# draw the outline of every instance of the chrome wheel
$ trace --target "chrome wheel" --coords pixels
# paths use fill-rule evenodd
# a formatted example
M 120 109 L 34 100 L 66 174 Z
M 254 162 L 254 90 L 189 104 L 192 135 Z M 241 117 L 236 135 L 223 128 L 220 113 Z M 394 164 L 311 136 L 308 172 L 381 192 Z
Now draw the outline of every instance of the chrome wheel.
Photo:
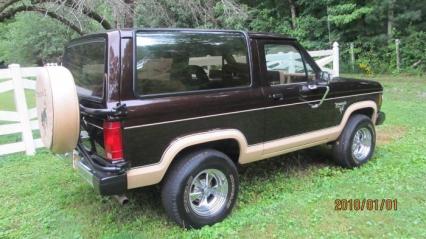
M 193 178 L 188 195 L 190 207 L 197 215 L 202 216 L 210 216 L 214 215 L 222 210 L 226 203 L 227 198 L 228 194 L 228 182 L 227 178 L 224 173 L 216 169 L 207 169 L 202 171 Z
M 365 160 L 368 156 L 371 150 L 372 144 L 372 135 L 371 131 L 367 128 L 360 128 L 355 134 L 353 139 L 352 146 L 352 154 L 355 159 L 359 161 L 361 161 Z

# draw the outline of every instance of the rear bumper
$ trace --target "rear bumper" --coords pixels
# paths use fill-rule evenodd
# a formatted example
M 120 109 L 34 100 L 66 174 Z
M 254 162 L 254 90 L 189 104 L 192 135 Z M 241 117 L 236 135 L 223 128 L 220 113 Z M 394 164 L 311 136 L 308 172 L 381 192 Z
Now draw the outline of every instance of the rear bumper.
M 85 149 L 82 149 L 78 146 L 79 156 L 74 162 L 75 167 L 81 176 L 93 187 L 95 191 L 101 195 L 117 195 L 125 193 L 127 190 L 127 175 L 122 165 L 123 169 L 117 167 L 115 172 L 112 167 L 107 167 L 100 165 L 94 165 L 98 163 L 93 160 L 91 155 L 87 152 L 81 152 Z
M 116 195 L 123 194 L 127 189 L 127 179 L 126 174 L 111 175 L 94 170 L 89 166 L 84 158 L 76 162 L 76 166 L 77 170 L 84 179 L 93 187 L 95 191 L 101 195 Z
M 376 124 L 377 125 L 382 125 L 384 122 L 386 118 L 386 116 L 384 112 L 380 111 L 379 111 L 377 115 Z

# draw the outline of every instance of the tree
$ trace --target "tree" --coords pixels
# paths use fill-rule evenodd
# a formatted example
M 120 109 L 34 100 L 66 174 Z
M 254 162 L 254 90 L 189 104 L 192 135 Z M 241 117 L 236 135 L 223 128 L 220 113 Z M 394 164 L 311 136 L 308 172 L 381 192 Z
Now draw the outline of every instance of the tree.
M 387 18 L 387 34 L 389 39 L 392 39 L 393 37 L 393 32 L 394 18 L 394 14 L 395 0 L 390 0 L 388 3 L 388 11 Z
M 0 0 L 0 55 L 7 60 L 32 58 L 27 62 L 41 62 L 50 61 L 54 54 L 58 54 L 64 43 L 71 37 L 105 29 L 129 27 L 174 27 L 239 29 L 280 33 L 298 38 L 304 46 L 310 49 L 320 49 L 331 47 L 330 42 L 337 41 L 341 42 L 343 52 L 345 43 L 355 42 L 359 56 L 374 65 L 382 64 L 384 68 L 392 67 L 393 38 L 401 38 L 401 54 L 409 59 L 405 63 L 420 69 L 426 69 L 420 64 L 426 64 L 423 56 L 407 46 L 405 42 L 412 44 L 421 45 L 426 31 L 426 5 L 423 0 L 257 0 L 104 0 Z M 31 30 L 36 29 L 44 34 L 64 34 L 53 42 L 54 46 L 36 45 L 51 50 L 35 49 L 31 41 L 47 42 L 40 35 Z M 29 32 L 41 37 L 25 39 L 26 34 L 17 34 L 22 31 Z M 45 28 L 25 27 L 24 22 L 33 26 L 41 24 Z M 14 49 L 19 49 L 19 53 L 13 53 Z M 59 33 L 55 29 L 62 29 Z
M 62 55 L 63 47 L 70 39 L 88 32 L 98 31 L 102 29 L 106 29 L 139 26 L 157 27 L 161 26 L 219 28 L 243 28 L 243 23 L 248 17 L 247 8 L 233 0 L 204 0 L 190 1 L 180 0 L 176 1 L 168 0 L 110 0 L 106 1 L 94 0 L 0 0 L 0 56 L 8 62 L 17 62 L 24 65 L 31 64 L 41 65 L 47 62 L 58 62 L 58 58 Z M 142 18 L 135 17 L 136 11 Z
M 18 63 L 24 65 L 43 65 L 46 63 L 55 62 L 59 62 L 62 54 L 64 45 L 71 39 L 76 37 L 78 34 L 66 26 L 59 22 L 49 19 L 38 13 L 30 12 L 26 14 L 18 14 L 14 20 L 9 22 L 6 24 L 0 24 L 0 52 L 1 60 L 5 60 L 8 64 L 13 63 Z
M 291 16 L 292 28 L 293 30 L 296 29 L 297 25 L 297 16 L 295 0 L 288 0 L 288 3 L 290 8 Z
M 208 27 L 229 27 L 242 28 L 244 21 L 248 19 L 247 8 L 235 0 L 195 0 L 193 1 L 181 0 L 110 0 L 106 1 L 96 0 L 3 0 L 0 4 L 0 22 L 13 18 L 17 14 L 21 12 L 34 12 L 48 16 L 60 22 L 69 27 L 81 35 L 86 32 L 86 26 L 90 25 L 90 21 L 98 23 L 104 29 L 131 27 L 135 26 L 135 13 L 137 10 L 141 17 L 137 18 L 139 24 L 151 27 L 156 26 Z
M 139 0 L 136 11 L 138 16 L 137 21 L 137 25 L 148 27 L 191 27 L 195 28 L 199 27 L 204 28 L 232 28 L 240 29 L 244 27 L 244 23 L 248 18 L 248 10 L 245 4 L 241 4 L 234 0 L 196 0 L 192 1 L 182 0 Z
M 107 29 L 133 26 L 134 4 L 134 0 L 109 0 L 105 2 L 98 0 L 32 0 L 28 1 L 24 0 L 3 0 L 0 4 L 0 23 L 13 18 L 17 14 L 23 12 L 35 12 L 52 18 L 69 27 L 80 35 L 84 34 L 88 25 L 92 22 L 97 22 L 103 29 Z M 113 19 L 115 24 L 111 24 L 111 19 Z M 112 11 L 112 15 L 108 13 Z

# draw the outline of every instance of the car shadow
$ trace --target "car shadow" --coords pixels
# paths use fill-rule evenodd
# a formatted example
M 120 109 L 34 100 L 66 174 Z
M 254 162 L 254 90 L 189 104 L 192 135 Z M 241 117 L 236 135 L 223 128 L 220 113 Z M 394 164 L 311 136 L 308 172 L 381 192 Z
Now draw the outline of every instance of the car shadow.
M 293 175 L 304 176 L 312 169 L 333 166 L 335 166 L 335 162 L 331 160 L 330 147 L 326 145 L 320 146 L 291 153 L 281 156 L 244 165 L 239 167 L 239 171 L 240 181 L 247 185 L 254 183 L 258 184 L 271 179 L 277 174 L 284 172 L 284 174 Z M 135 214 L 142 215 L 147 218 L 151 218 L 166 219 L 167 217 L 161 203 L 161 192 L 159 184 L 158 185 L 130 190 L 126 195 L 129 199 L 130 203 L 123 207 L 130 206 L 132 212 L 138 212 Z M 129 218 L 124 219 L 126 220 L 133 220 L 136 216 L 132 213 Z
M 313 168 L 320 168 L 332 166 L 336 166 L 336 163 L 332 160 L 331 151 L 331 146 L 325 145 L 319 146 L 294 152 L 268 159 L 240 166 L 239 168 L 240 176 L 240 180 L 250 183 L 249 181 L 262 179 L 267 180 L 280 172 L 282 172 L 287 175 L 298 175 L 302 176 L 308 173 Z

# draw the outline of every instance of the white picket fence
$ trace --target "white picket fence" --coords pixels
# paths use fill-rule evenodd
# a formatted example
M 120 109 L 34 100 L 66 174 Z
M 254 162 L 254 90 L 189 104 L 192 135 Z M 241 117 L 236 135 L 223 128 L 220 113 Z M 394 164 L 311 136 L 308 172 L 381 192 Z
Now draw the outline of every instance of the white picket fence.
M 339 61 L 339 45 L 336 41 L 335 43 L 334 41 L 332 49 L 324 50 L 313 51 L 309 51 L 309 54 L 317 60 L 315 60 L 319 67 L 324 71 L 326 71 L 333 75 L 331 76 L 334 77 L 338 77 L 340 73 L 339 68 L 340 68 Z M 326 66 L 331 63 L 332 68 L 331 69 L 327 67 Z M 323 57 L 324 58 L 319 58 L 319 57 Z
M 16 64 L 11 64 L 8 69 L 0 69 L 0 94 L 10 91 L 13 91 L 15 106 L 16 111 L 0 111 L 0 121 L 7 122 L 9 124 L 0 124 L 0 136 L 15 134 L 20 133 L 22 136 L 22 141 L 0 145 L 0 155 L 8 154 L 25 151 L 27 155 L 35 155 L 35 149 L 43 146 L 41 139 L 34 139 L 33 135 L 33 131 L 38 129 L 37 113 L 36 108 L 28 109 L 27 99 L 26 98 L 25 89 L 35 91 L 35 80 L 27 79 L 36 77 L 40 68 L 36 67 L 20 68 L 20 66 Z M 0 106 L 6 103 L 4 102 L 0 102 Z

